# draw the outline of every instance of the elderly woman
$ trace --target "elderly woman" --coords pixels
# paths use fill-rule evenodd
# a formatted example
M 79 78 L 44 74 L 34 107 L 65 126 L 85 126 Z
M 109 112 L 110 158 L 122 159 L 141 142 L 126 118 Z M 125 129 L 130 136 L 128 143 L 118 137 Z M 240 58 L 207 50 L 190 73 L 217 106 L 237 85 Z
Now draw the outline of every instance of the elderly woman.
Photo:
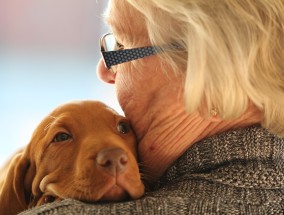
M 145 179 L 151 188 L 141 199 L 122 203 L 98 204 L 89 205 L 73 200 L 68 200 L 58 203 L 54 203 L 26 213 L 43 213 L 52 211 L 56 214 L 70 213 L 93 214 L 241 214 L 283 214 L 284 207 L 284 124 L 284 0 L 278 0 L 221 0 L 217 1 L 197 0 L 111 0 L 107 12 L 106 20 L 112 30 L 112 34 L 105 35 L 101 40 L 103 57 L 98 66 L 98 76 L 106 82 L 115 84 L 118 99 L 125 114 L 130 120 L 139 140 L 139 151 Z

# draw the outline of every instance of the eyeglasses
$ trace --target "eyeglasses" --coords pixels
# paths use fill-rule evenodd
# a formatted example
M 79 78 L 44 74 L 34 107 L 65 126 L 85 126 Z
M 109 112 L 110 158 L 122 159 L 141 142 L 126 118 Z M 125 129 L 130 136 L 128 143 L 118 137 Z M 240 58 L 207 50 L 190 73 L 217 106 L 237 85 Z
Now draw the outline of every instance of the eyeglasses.
M 112 33 L 108 33 L 104 35 L 103 35 L 101 39 L 100 40 L 101 51 L 104 61 L 105 65 L 107 69 L 111 69 L 112 66 L 139 59 L 149 56 L 158 54 L 165 51 L 176 49 L 181 49 L 181 46 L 178 44 L 170 44 L 162 46 L 149 46 L 130 49 L 124 49 L 123 45 L 117 42 L 113 34 Z

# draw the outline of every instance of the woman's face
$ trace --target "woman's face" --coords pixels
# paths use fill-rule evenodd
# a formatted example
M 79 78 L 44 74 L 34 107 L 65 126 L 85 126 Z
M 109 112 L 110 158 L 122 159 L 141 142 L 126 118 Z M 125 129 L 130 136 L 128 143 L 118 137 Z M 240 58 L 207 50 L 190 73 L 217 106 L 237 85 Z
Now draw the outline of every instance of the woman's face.
M 115 84 L 118 100 L 126 116 L 131 120 L 135 130 L 138 134 L 142 132 L 146 122 L 149 118 L 149 112 L 155 112 L 153 103 L 156 100 L 163 100 L 163 95 L 166 99 L 168 92 L 163 88 L 169 88 L 173 82 L 172 81 L 171 75 L 165 75 L 164 71 L 162 71 L 161 62 L 158 56 L 155 55 L 131 62 L 124 63 L 111 68 L 115 71 L 115 75 L 106 69 L 102 59 L 99 62 L 97 70 L 98 75 L 104 82 Z M 130 48 L 142 47 L 150 45 L 144 21 L 139 12 L 132 8 L 126 1 L 116 0 L 111 0 L 109 7 L 107 21 L 111 28 L 114 35 L 119 43 L 123 45 L 125 49 Z

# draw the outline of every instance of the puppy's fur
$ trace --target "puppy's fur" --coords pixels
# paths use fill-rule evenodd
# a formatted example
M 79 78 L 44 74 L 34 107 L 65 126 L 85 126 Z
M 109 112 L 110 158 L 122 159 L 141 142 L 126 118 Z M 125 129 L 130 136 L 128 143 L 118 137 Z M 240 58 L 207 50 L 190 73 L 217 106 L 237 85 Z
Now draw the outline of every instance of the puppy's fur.
M 46 203 L 46 202 L 68 198 L 72 198 L 86 202 L 107 201 L 119 201 L 128 198 L 136 199 L 140 197 L 144 194 L 144 187 L 141 180 L 137 163 L 136 139 L 127 119 L 119 115 L 114 111 L 102 103 L 95 101 L 82 101 L 65 104 L 59 107 L 43 120 L 36 129 L 29 144 L 24 149 L 19 151 L 1 170 L 0 183 L 0 210 L 2 215 L 10 215 L 18 213 L 30 207 Z

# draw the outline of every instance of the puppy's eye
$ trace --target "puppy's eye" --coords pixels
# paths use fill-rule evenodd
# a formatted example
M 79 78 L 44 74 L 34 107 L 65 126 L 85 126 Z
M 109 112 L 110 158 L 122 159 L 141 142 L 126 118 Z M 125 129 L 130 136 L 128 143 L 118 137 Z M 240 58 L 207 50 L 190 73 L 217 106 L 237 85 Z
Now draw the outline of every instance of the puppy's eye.
M 126 122 L 121 121 L 121 122 L 118 123 L 117 128 L 117 129 L 120 133 L 125 134 L 129 133 L 130 129 L 131 129 L 130 125 Z
M 62 142 L 68 140 L 72 138 L 70 134 L 63 132 L 59 132 L 61 133 L 56 134 L 53 140 L 51 141 L 56 142 Z

